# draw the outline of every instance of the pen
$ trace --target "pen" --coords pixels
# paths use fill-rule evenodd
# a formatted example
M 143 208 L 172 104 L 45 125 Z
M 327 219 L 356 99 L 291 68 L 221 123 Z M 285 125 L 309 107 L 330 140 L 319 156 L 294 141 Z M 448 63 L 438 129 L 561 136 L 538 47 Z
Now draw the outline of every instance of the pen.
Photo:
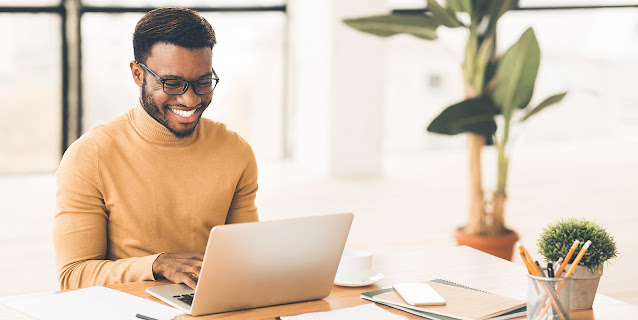
M 553 278 L 554 276 L 553 266 L 553 262 L 551 261 L 549 261 L 547 265 L 547 276 Z
M 534 261 L 536 266 L 540 273 L 542 277 L 546 277 L 546 275 L 543 270 L 538 261 Z
M 136 318 L 142 319 L 145 320 L 157 320 L 157 319 L 147 316 L 140 314 L 136 314 Z

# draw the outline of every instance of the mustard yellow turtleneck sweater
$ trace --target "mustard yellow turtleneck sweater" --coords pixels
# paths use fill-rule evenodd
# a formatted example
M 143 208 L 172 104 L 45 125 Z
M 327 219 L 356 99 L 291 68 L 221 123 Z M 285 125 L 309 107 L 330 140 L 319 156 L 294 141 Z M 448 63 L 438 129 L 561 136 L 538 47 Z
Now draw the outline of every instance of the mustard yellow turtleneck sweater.
M 57 172 L 57 197 L 54 221 L 54 244 L 59 283 L 62 289 L 67 289 L 134 281 L 153 280 L 152 265 L 160 252 L 204 252 L 210 230 L 213 226 L 230 223 L 258 221 L 257 211 L 254 201 L 257 189 L 257 165 L 251 148 L 243 139 L 220 123 L 202 117 L 192 136 L 179 139 L 149 115 L 138 103 L 137 107 L 121 117 L 93 129 L 74 142 L 65 153 Z

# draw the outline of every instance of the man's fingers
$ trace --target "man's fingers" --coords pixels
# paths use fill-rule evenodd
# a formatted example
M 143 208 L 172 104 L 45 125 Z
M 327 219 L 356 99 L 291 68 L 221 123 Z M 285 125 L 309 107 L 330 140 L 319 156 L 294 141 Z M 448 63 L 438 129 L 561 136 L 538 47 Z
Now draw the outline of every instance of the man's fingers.
M 153 265 L 153 272 L 155 277 L 158 278 L 162 277 L 176 283 L 182 282 L 193 288 L 196 286 L 197 280 L 200 274 L 204 255 L 203 253 L 163 253 L 156 260 Z M 189 278 L 188 274 L 192 274 Z
M 186 266 L 182 268 L 181 268 L 175 272 L 175 277 L 179 280 L 181 280 L 181 275 L 186 275 L 193 279 L 193 280 L 197 281 L 201 272 L 201 267 L 193 266 Z
M 201 266 L 192 266 L 194 267 L 190 268 L 190 272 L 198 279 L 201 272 Z
M 188 286 L 193 289 L 195 289 L 197 284 L 197 280 L 196 278 L 194 279 L 192 275 L 189 273 L 182 273 L 182 282 Z

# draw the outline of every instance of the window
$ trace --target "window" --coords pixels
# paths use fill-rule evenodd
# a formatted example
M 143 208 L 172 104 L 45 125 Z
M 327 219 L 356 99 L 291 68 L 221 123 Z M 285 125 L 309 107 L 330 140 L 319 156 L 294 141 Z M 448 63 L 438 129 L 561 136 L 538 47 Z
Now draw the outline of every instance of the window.
M 286 18 L 284 12 L 234 12 L 230 13 L 204 12 L 203 16 L 211 23 L 216 33 L 218 43 L 213 50 L 213 65 L 221 80 L 214 94 L 212 103 L 203 116 L 225 123 L 232 130 L 236 131 L 249 142 L 260 160 L 277 159 L 282 158 L 283 138 L 282 128 L 284 83 L 284 42 Z M 83 133 L 99 124 L 114 118 L 128 111 L 138 101 L 139 89 L 132 80 L 129 63 L 133 59 L 132 32 L 142 13 L 113 14 L 99 13 L 85 13 L 82 19 L 82 37 L 83 121 Z
M 133 58 L 131 42 L 133 29 L 138 19 L 146 12 L 155 7 L 174 5 L 175 1 L 161 0 L 132 1 L 116 0 L 24 0 L 18 1 L 0 0 L 0 36 L 6 41 L 0 56 L 6 62 L 0 69 L 0 92 L 5 116 L 0 121 L 0 156 L 0 173 L 53 172 L 57 167 L 63 150 L 81 134 L 98 124 L 109 120 L 125 112 L 133 106 L 139 94 L 138 89 L 132 81 L 128 64 Z M 285 2 L 281 0 L 184 0 L 179 5 L 193 7 L 210 21 L 218 36 L 219 44 L 215 47 L 213 63 L 222 80 L 206 116 L 223 122 L 250 142 L 260 159 L 280 159 L 283 155 L 285 132 L 285 105 L 284 101 L 286 16 Z M 76 1 L 80 3 L 78 24 L 69 23 L 74 15 L 66 13 L 66 1 Z M 73 80 L 80 76 L 80 93 L 72 93 Z M 81 41 L 76 42 L 67 35 L 79 29 Z M 75 52 L 80 52 L 80 64 L 76 66 L 70 57 Z M 73 106 L 74 94 L 82 98 L 76 110 Z
M 521 9 L 507 12 L 499 23 L 497 52 L 501 54 L 530 26 L 534 28 L 541 50 L 541 62 L 532 104 L 552 94 L 568 91 L 566 98 L 558 105 L 552 107 L 530 120 L 529 125 L 515 128 L 514 138 L 525 141 L 522 145 L 568 142 L 624 141 L 638 136 L 638 92 L 633 89 L 635 82 L 632 78 L 638 71 L 638 5 L 620 1 L 529 1 L 521 1 Z M 460 29 L 438 28 L 439 40 L 426 41 L 405 35 L 399 35 L 388 39 L 388 51 L 386 87 L 385 137 L 384 144 L 386 153 L 439 149 L 464 149 L 464 135 L 450 137 L 426 133 L 426 125 L 446 107 L 464 98 L 460 66 L 464 54 L 465 36 Z M 409 9 L 419 8 L 418 2 L 409 0 L 392 0 L 388 2 Z M 438 79 L 438 87 L 430 85 L 433 78 Z M 590 6 L 590 8 L 570 8 L 565 6 Z M 610 7 L 599 8 L 602 4 Z M 557 8 L 544 8 L 550 5 Z
M 0 60 L 4 62 L 0 68 L 0 93 L 3 115 L 0 120 L 0 173 L 47 172 L 55 170 L 59 162 L 61 139 L 61 64 L 60 17 L 54 14 L 17 14 L 1 13 L 0 18 L 0 37 L 5 45 L 0 52 Z

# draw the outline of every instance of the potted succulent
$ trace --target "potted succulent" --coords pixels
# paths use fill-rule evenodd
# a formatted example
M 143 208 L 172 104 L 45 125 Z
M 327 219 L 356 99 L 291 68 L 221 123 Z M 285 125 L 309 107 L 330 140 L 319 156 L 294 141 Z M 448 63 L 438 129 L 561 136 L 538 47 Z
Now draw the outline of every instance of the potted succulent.
M 535 106 L 529 106 L 533 91 L 540 61 L 540 49 L 532 27 L 526 30 L 513 45 L 501 56 L 497 56 L 495 49 L 496 30 L 499 19 L 509 10 L 518 6 L 518 0 L 448 0 L 445 7 L 435 0 L 427 0 L 427 8 L 423 13 L 401 14 L 391 14 L 343 20 L 347 25 L 361 31 L 384 37 L 401 33 L 432 41 L 437 38 L 437 27 L 466 28 L 467 34 L 464 60 L 461 66 L 465 88 L 465 99 L 444 109 L 427 127 L 428 131 L 447 135 L 466 134 L 469 155 L 470 195 L 469 218 L 466 225 L 458 229 L 455 236 L 459 245 L 465 244 L 506 259 L 511 260 L 514 245 L 519 236 L 505 225 L 504 212 L 509 159 L 510 127 L 519 121 L 525 121 L 547 107 L 560 101 L 566 93 L 555 94 Z M 485 146 L 494 146 L 498 154 L 497 185 L 491 194 L 484 192 L 481 175 L 481 152 Z
M 571 309 L 588 309 L 592 307 L 599 281 L 602 275 L 604 262 L 617 256 L 618 252 L 613 237 L 600 225 L 595 222 L 586 219 L 566 218 L 549 225 L 543 231 L 537 244 L 539 253 L 548 261 L 555 261 L 567 255 L 575 240 L 579 240 L 580 244 L 576 251 L 577 253 L 586 241 L 590 240 L 591 244 L 571 276 L 572 280 Z M 573 254 L 569 262 L 572 263 L 577 254 Z

